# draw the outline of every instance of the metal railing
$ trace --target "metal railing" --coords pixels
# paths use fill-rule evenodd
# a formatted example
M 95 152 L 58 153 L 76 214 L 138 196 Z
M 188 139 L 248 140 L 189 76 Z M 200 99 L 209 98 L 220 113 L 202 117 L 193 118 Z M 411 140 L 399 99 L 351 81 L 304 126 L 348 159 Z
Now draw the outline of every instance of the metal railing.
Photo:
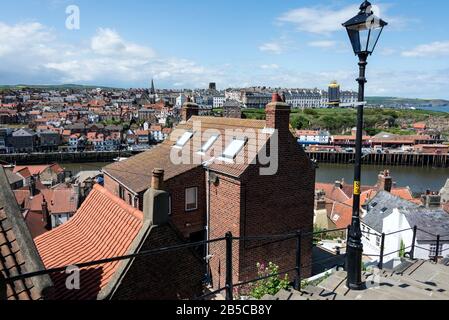
M 380 244 L 380 255 L 370 255 L 364 254 L 364 256 L 371 257 L 378 257 L 379 261 L 378 265 L 379 269 L 383 269 L 384 265 L 384 258 L 392 255 L 397 253 L 404 252 L 404 256 L 409 258 L 413 260 L 415 258 L 416 248 L 427 251 L 432 254 L 432 250 L 416 245 L 417 239 L 417 235 L 418 231 L 422 232 L 436 239 L 434 241 L 430 240 L 425 240 L 429 242 L 434 242 L 436 245 L 435 255 L 428 255 L 434 262 L 438 262 L 438 260 L 443 252 L 449 250 L 449 248 L 442 250 L 440 249 L 443 239 L 449 237 L 449 234 L 445 235 L 438 235 L 431 233 L 416 226 L 414 227 L 388 233 L 384 233 L 380 234 L 376 233 L 372 233 L 368 231 L 362 231 L 363 235 L 364 234 L 381 237 Z M 387 237 L 406 232 L 413 231 L 413 233 L 411 245 L 400 249 L 393 252 L 385 253 L 385 241 Z
M 302 245 L 305 238 L 313 239 L 314 237 L 329 234 L 348 231 L 350 227 L 346 228 L 319 231 L 315 232 L 303 232 L 299 230 L 295 233 L 272 235 L 241 237 L 234 237 L 230 231 L 224 237 L 215 239 L 183 244 L 144 251 L 132 254 L 76 264 L 32 272 L 10 277 L 5 279 L 0 279 L 4 283 L 11 284 L 17 281 L 21 281 L 35 277 L 63 272 L 67 270 L 67 268 L 75 266 L 79 269 L 107 264 L 108 263 L 129 260 L 141 257 L 145 257 L 185 249 L 189 249 L 213 243 L 225 242 L 226 252 L 226 261 L 225 286 L 198 297 L 194 300 L 202 300 L 221 293 L 224 291 L 226 300 L 230 301 L 234 299 L 234 288 L 240 287 L 293 272 L 295 273 L 293 288 L 300 291 L 302 280 L 302 270 L 331 260 L 340 255 L 339 251 L 332 257 L 313 262 L 308 265 L 303 265 L 302 260 Z M 270 274 L 245 281 L 237 283 L 233 283 L 233 245 L 234 241 L 241 242 L 271 240 L 284 241 L 296 239 L 295 267 L 275 274 Z M 384 262 L 384 257 L 406 250 L 411 249 L 406 255 L 413 260 L 416 248 L 424 249 L 430 252 L 431 250 L 417 246 L 416 243 L 417 232 L 421 231 L 430 235 L 435 236 L 436 244 L 436 253 L 434 259 L 436 262 L 439 256 L 445 251 L 449 250 L 449 248 L 440 251 L 441 238 L 449 237 L 449 234 L 443 236 L 435 235 L 416 227 L 381 235 L 380 255 L 363 255 L 369 257 L 379 257 L 379 262 L 378 267 L 383 270 Z M 413 230 L 413 241 L 411 246 L 386 254 L 385 253 L 385 241 L 386 237 Z M 371 235 L 380 236 L 378 234 L 362 231 L 362 233 Z M 336 265 L 337 269 L 345 266 Z

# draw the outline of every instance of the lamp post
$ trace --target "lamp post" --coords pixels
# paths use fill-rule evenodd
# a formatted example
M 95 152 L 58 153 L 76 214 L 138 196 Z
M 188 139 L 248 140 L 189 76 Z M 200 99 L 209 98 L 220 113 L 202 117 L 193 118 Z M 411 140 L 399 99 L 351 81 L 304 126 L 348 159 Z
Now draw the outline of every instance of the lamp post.
M 343 24 L 347 31 L 355 54 L 359 59 L 359 76 L 357 80 L 359 84 L 358 99 L 360 103 L 357 107 L 357 124 L 356 147 L 356 155 L 354 177 L 353 208 L 353 215 L 350 229 L 349 230 L 346 261 L 347 279 L 347 288 L 354 290 L 360 290 L 364 288 L 362 280 L 362 255 L 363 251 L 362 234 L 360 224 L 360 206 L 361 184 L 361 174 L 363 134 L 363 104 L 365 97 L 364 93 L 366 80 L 365 74 L 368 56 L 372 54 L 376 46 L 382 32 L 387 23 L 374 15 L 370 1 L 364 1 L 360 7 L 360 12 L 354 17 Z

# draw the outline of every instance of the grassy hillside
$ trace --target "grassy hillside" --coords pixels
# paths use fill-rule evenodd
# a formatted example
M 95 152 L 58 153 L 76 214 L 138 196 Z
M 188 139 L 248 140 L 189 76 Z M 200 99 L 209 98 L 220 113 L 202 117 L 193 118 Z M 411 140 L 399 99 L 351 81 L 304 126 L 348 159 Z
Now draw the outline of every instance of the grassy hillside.
M 449 114 L 423 110 L 376 109 L 370 108 L 365 110 L 365 128 L 369 134 L 374 135 L 382 131 L 386 131 L 398 134 L 410 134 L 413 132 L 408 129 L 402 129 L 402 126 L 410 126 L 416 122 L 425 121 L 432 117 L 447 119 L 449 125 Z M 303 111 L 299 110 L 292 110 L 291 119 L 291 123 L 294 128 L 301 129 L 327 129 L 335 134 L 348 133 L 356 124 L 356 119 L 357 113 L 356 109 L 342 108 L 336 109 L 307 109 Z M 243 111 L 244 117 L 252 119 L 265 119 L 265 111 L 262 109 L 247 109 Z
M 449 101 L 440 99 L 412 99 L 408 98 L 386 97 L 367 97 L 366 99 L 369 104 L 374 105 L 382 105 L 386 106 L 391 107 L 398 105 L 409 105 L 418 106 L 427 105 L 438 106 L 449 105 Z

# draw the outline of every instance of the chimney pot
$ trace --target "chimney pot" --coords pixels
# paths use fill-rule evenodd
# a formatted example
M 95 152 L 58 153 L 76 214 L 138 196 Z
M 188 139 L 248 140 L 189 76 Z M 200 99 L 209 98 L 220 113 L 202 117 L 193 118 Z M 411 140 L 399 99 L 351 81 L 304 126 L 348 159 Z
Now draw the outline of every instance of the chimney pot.
M 393 181 L 391 176 L 389 170 L 385 170 L 379 173 L 378 180 L 377 186 L 378 190 L 383 190 L 391 193 L 393 185 Z
M 160 168 L 157 168 L 153 170 L 152 180 L 151 184 L 151 188 L 154 190 L 163 190 L 164 171 L 164 170 Z
M 182 121 L 186 122 L 187 121 L 193 116 L 198 116 L 199 114 L 199 106 L 196 104 L 190 101 L 190 98 L 188 98 L 187 102 L 182 106 L 181 113 Z
M 290 105 L 286 104 L 278 93 L 273 93 L 272 98 L 272 102 L 267 105 L 265 109 L 266 115 L 266 127 L 272 129 L 276 129 L 285 134 L 290 132 L 290 114 L 291 110 Z

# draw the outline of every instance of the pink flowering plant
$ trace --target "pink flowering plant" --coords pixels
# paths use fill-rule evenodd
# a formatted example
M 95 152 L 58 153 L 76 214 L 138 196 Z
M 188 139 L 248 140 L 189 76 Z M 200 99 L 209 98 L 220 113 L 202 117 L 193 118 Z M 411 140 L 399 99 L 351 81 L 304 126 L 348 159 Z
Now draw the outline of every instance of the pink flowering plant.
M 262 263 L 257 264 L 258 273 L 258 277 L 266 277 L 272 275 L 272 276 L 266 279 L 259 281 L 252 286 L 250 290 L 250 296 L 254 298 L 259 299 L 268 294 L 273 296 L 277 294 L 280 290 L 284 289 L 284 290 L 288 289 L 290 284 L 288 279 L 288 275 L 282 278 L 278 275 L 279 271 L 279 266 L 271 262 L 267 265 Z

